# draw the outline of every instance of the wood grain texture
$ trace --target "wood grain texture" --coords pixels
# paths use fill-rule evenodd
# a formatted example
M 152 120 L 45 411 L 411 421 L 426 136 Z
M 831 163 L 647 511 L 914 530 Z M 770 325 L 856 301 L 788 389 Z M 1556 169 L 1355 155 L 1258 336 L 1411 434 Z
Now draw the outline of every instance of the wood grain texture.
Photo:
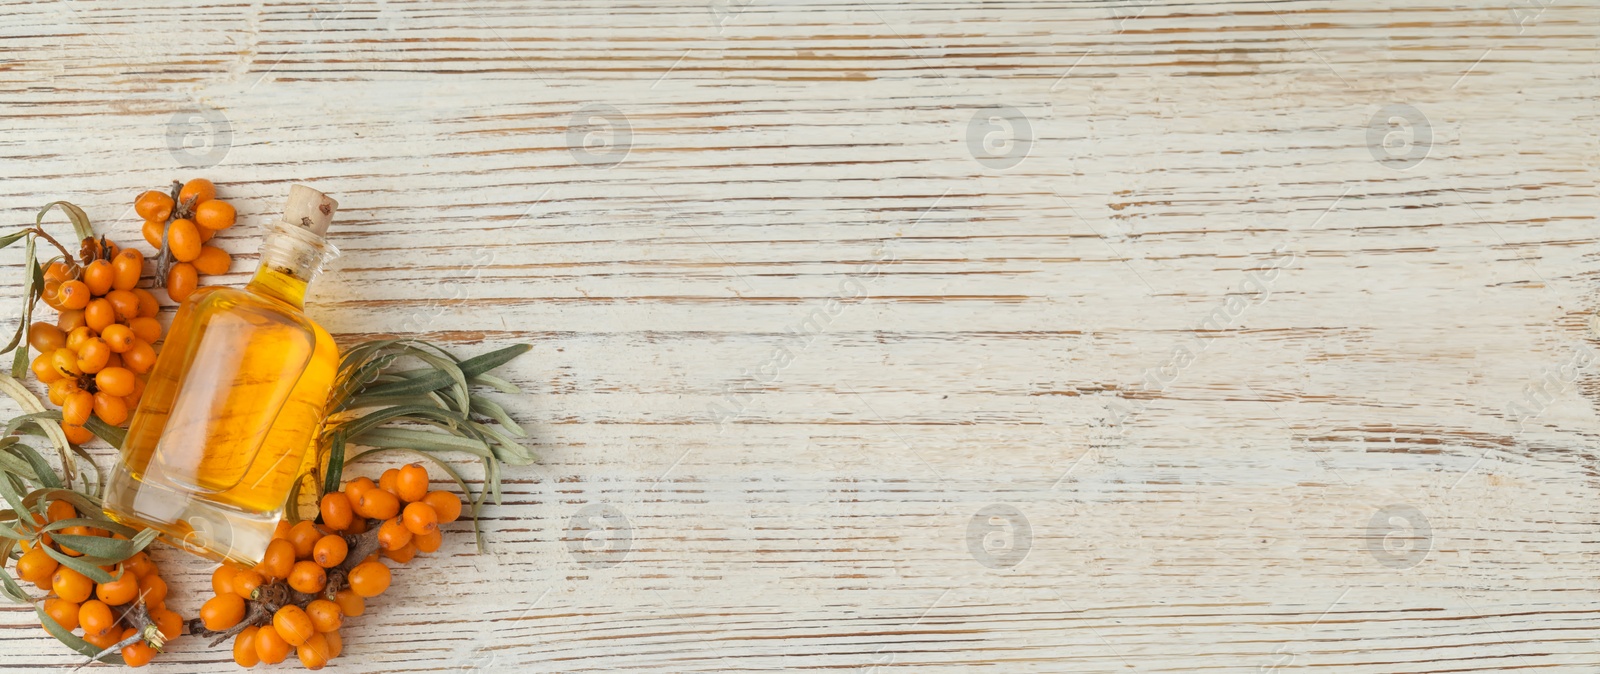
M 532 431 L 542 464 L 510 473 L 503 505 L 488 510 L 486 555 L 456 534 L 347 629 L 340 671 L 697 672 L 1590 672 L 1600 665 L 1596 337 L 1597 28 L 1600 9 L 1563 0 L 1071 2 L 363 2 L 337 3 L 19 2 L 0 2 L 0 211 L 19 224 L 49 199 L 72 199 L 115 237 L 137 240 L 131 196 L 176 177 L 210 176 L 243 219 L 217 240 L 240 260 L 222 283 L 243 283 L 265 222 L 292 181 L 310 182 L 342 203 L 331 239 L 345 252 L 313 290 L 312 313 L 345 343 L 380 334 L 422 333 L 472 352 L 523 340 L 535 346 L 510 372 L 528 394 L 501 398 Z M 0 670 L 71 669 L 75 664 L 22 607 L 0 607 Z M 177 609 L 196 611 L 208 566 L 164 548 Z M 185 638 L 155 670 L 218 672 L 228 655 Z M 0 284 L 17 293 L 15 255 Z

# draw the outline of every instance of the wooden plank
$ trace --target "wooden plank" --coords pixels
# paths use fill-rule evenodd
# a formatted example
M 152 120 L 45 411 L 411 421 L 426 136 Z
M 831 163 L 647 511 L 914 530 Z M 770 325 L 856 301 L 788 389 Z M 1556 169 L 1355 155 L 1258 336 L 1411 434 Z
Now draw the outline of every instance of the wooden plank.
M 415 563 L 346 632 L 343 671 L 658 671 L 1351 672 L 1590 671 L 1600 660 L 1594 627 L 1596 326 L 1596 8 L 1577 2 L 1078 2 L 538 3 L 387 2 L 187 4 L 138 2 L 3 3 L 0 33 L 0 209 L 18 223 L 56 197 L 79 202 L 112 237 L 137 240 L 131 196 L 177 177 L 209 176 L 239 209 L 242 223 L 216 239 L 239 260 L 224 284 L 246 281 L 264 223 L 292 181 L 310 182 L 342 202 L 332 239 L 344 252 L 313 290 L 312 313 L 345 343 L 380 334 L 421 333 L 471 352 L 520 341 L 535 349 L 508 369 L 527 395 L 501 397 L 544 461 L 509 473 L 503 505 L 489 509 L 485 555 L 455 531 L 442 553 Z M 65 670 L 77 666 L 22 607 L 0 607 L 0 668 Z M 208 565 L 162 549 L 175 607 L 191 615 L 202 601 Z M 216 672 L 228 656 L 185 638 L 161 659 L 163 672 Z M 0 257 L 2 290 L 18 292 L 16 254 Z

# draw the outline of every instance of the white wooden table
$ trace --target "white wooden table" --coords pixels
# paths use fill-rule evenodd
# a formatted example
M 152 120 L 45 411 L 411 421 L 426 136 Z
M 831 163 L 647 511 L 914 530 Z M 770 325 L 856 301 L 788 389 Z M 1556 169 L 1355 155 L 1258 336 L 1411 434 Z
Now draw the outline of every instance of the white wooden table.
M 1599 8 L 1577 0 L 887 3 L 674 2 L 223 4 L 10 1 L 0 11 L 0 211 L 18 225 L 49 199 L 75 200 L 113 237 L 138 240 L 132 196 L 176 178 L 211 177 L 243 220 L 218 240 L 240 258 L 225 284 L 247 280 L 261 231 L 293 181 L 309 182 L 343 204 L 331 238 L 345 253 L 314 289 L 311 312 L 343 341 L 414 332 L 473 353 L 520 341 L 535 347 L 509 371 L 528 394 L 501 398 L 533 431 L 543 463 L 510 473 L 504 505 L 487 512 L 487 555 L 454 534 L 442 553 L 397 573 L 396 586 L 348 629 L 338 671 L 1381 672 L 1593 671 L 1600 664 L 1596 321 Z M 68 669 L 80 662 L 43 633 L 28 608 L 0 608 L 0 670 Z M 176 609 L 194 615 L 209 566 L 163 547 Z M 158 672 L 223 672 L 228 652 L 185 639 L 159 661 Z M 15 295 L 16 256 L 0 276 Z

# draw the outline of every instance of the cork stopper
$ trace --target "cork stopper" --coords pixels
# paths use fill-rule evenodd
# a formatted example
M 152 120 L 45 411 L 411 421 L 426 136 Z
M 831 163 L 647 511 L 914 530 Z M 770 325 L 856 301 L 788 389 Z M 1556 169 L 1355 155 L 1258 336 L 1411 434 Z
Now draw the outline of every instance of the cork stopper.
M 299 226 L 320 237 L 325 235 L 338 205 L 336 201 L 322 193 L 304 185 L 296 184 L 291 187 L 284 209 L 283 221 L 289 224 Z

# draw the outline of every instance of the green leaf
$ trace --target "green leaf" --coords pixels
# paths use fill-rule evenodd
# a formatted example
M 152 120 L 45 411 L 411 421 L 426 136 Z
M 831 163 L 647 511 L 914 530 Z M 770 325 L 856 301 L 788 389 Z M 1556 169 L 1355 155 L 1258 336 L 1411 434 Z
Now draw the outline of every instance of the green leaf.
M 77 652 L 87 657 L 93 658 L 102 650 L 65 629 L 43 610 L 43 601 L 33 606 L 45 629 L 62 643 Z M 126 665 L 125 660 L 118 654 L 114 652 L 100 657 L 99 661 L 116 665 Z
M 36 477 L 35 482 L 46 488 L 57 489 L 63 487 L 60 479 L 40 454 L 30 446 L 17 442 L 6 444 L 4 451 L 19 456 L 28 462 Z
M 17 231 L 0 237 L 0 249 L 7 247 L 26 236 L 32 232 L 32 228 L 25 228 Z
M 93 237 L 94 235 L 88 216 L 82 209 L 75 205 L 65 201 L 58 201 L 48 204 L 39 211 L 36 217 L 36 225 L 42 225 L 43 218 L 49 211 L 58 206 L 66 213 L 74 228 L 75 233 L 79 240 Z
M 141 530 L 103 518 L 91 517 L 73 517 L 52 522 L 39 530 L 43 532 L 53 532 L 76 526 L 81 526 L 105 529 L 110 532 L 127 536 L 131 539 L 147 530 Z
M 123 560 L 103 560 L 87 554 L 75 557 L 56 550 L 54 546 L 40 546 L 39 548 L 60 564 L 66 566 L 98 583 L 113 581 L 113 576 L 99 567 Z M 54 537 L 57 542 L 67 544 L 69 548 L 74 546 L 60 539 L 68 536 L 63 534 Z M 71 538 L 96 538 L 88 537 L 72 536 Z
M 478 395 L 472 395 L 471 400 L 472 410 L 494 419 L 514 435 L 518 437 L 526 437 L 527 433 L 521 426 L 510 417 L 501 405 L 494 401 Z
M 364 393 L 370 395 L 411 395 L 435 390 L 451 384 L 454 378 L 451 372 L 435 371 L 400 382 L 367 389 Z M 509 361 L 519 355 L 531 349 L 531 345 L 520 344 L 507 347 L 460 362 L 459 366 L 456 370 L 463 378 L 479 376 Z M 466 386 L 463 380 L 460 385 Z
M 107 423 L 95 416 L 91 415 L 85 424 L 85 428 L 111 445 L 112 449 L 120 449 L 125 442 L 126 430 Z
M 82 457 L 87 455 L 73 447 L 67 440 L 59 424 L 35 424 L 43 435 L 49 438 L 58 450 L 62 468 L 63 484 L 70 488 L 73 484 L 76 471 L 69 455 L 76 450 Z M 19 379 L 0 372 L 0 390 L 13 399 L 24 413 L 33 413 L 45 410 L 43 402 L 24 386 Z M 90 466 L 94 465 L 91 459 Z
M 485 373 L 482 373 L 470 378 L 471 383 L 489 386 L 503 393 L 516 394 L 522 392 L 520 388 L 509 382 L 496 376 Z
M 53 535 L 55 541 L 82 553 L 87 556 L 91 556 L 107 560 L 111 563 L 120 562 L 138 552 L 141 548 L 134 548 L 133 541 L 99 536 L 58 533 Z
M 102 505 L 98 499 L 70 489 L 41 489 L 29 494 L 24 499 L 24 503 L 33 508 L 38 504 L 50 501 L 60 500 L 68 502 L 80 513 L 102 513 Z M 100 524 L 94 526 L 106 527 Z
M 0 472 L 9 473 L 42 486 L 34 468 L 25 460 L 9 452 L 0 453 Z
M 348 441 L 375 447 L 414 449 L 425 451 L 460 451 L 487 458 L 492 457 L 492 452 L 483 441 L 439 433 L 406 429 L 381 427 L 368 430 L 360 435 L 350 437 Z
M 43 410 L 45 411 L 34 412 L 17 416 L 8 421 L 4 430 L 4 435 L 9 435 L 16 432 L 21 427 L 25 424 L 42 420 L 51 420 L 59 422 L 62 418 L 60 410 Z
M 18 494 L 10 479 L 0 479 L 0 494 L 11 507 L 18 513 L 30 512 L 26 506 L 21 495 Z M 32 526 L 31 521 L 28 526 Z
M 0 564 L 0 587 L 7 598 L 16 603 L 29 603 L 31 600 L 27 593 L 21 588 L 7 571 L 3 568 L 3 564 Z M 6 547 L 6 554 L 9 555 L 9 543 Z M 3 561 L 4 557 L 0 555 L 0 561 Z
M 342 428 L 334 432 L 331 439 L 327 471 L 322 493 L 327 494 L 339 490 L 342 478 L 342 471 L 345 464 L 346 442 L 346 434 Z

